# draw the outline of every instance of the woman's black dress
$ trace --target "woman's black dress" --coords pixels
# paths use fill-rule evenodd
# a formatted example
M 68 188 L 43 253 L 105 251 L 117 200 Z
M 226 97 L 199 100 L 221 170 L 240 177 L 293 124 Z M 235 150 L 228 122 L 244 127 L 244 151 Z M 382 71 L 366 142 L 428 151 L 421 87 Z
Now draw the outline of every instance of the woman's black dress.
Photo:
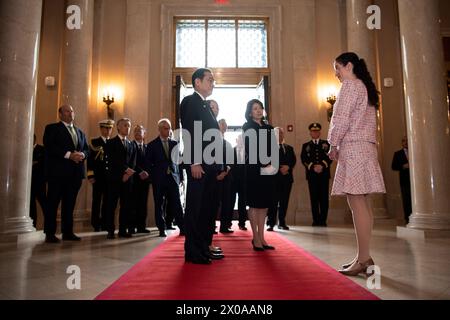
M 268 208 L 273 205 L 274 197 L 274 182 L 275 175 L 261 175 L 261 169 L 270 163 L 261 163 L 259 153 L 260 140 L 262 137 L 258 134 L 258 130 L 267 130 L 267 137 L 266 141 L 267 145 L 267 156 L 270 157 L 270 144 L 271 140 L 274 136 L 273 127 L 270 125 L 263 122 L 261 126 L 257 123 L 251 120 L 250 120 L 243 125 L 243 133 L 245 134 L 248 130 L 253 129 L 255 130 L 257 139 L 255 141 L 249 138 L 249 136 L 244 136 L 246 161 L 245 170 L 245 177 L 246 205 L 252 208 Z M 248 153 L 253 150 L 257 150 L 257 164 L 250 164 L 249 162 L 251 158 Z M 254 146 L 256 142 L 256 149 Z M 251 146 L 253 144 L 253 149 Z

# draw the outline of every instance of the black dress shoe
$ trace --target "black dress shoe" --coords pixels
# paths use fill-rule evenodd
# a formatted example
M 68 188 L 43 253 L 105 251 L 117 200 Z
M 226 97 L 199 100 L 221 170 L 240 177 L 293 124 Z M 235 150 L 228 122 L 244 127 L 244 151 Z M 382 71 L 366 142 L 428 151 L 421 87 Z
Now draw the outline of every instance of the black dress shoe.
M 224 258 L 224 257 L 223 253 L 217 253 L 219 254 L 213 253 L 210 252 L 207 257 L 208 258 L 212 260 L 219 260 Z
M 249 230 L 244 226 L 239 226 L 239 229 L 245 231 Z
M 119 232 L 118 235 L 119 238 L 131 238 L 132 236 L 132 234 L 125 232 Z
M 272 226 L 271 226 L 267 228 L 267 231 L 274 231 L 274 227 Z
M 262 247 L 258 247 L 254 245 L 253 240 L 251 242 L 254 250 L 257 251 L 264 251 L 264 248 Z
M 114 232 L 108 232 L 107 239 L 115 239 L 115 236 Z
M 286 225 L 279 225 L 278 228 L 284 230 L 289 230 L 289 227 Z
M 95 227 L 94 230 L 94 232 L 100 232 L 101 230 L 101 228 L 99 227 Z
M 187 262 L 195 264 L 203 264 L 208 265 L 206 264 L 211 264 L 211 260 L 206 258 L 190 258 L 186 257 L 185 260 L 185 262 Z
M 134 228 L 129 228 L 128 231 L 128 233 L 132 235 L 135 234 L 136 234 L 136 229 Z
M 167 227 L 166 225 L 166 230 L 176 230 L 176 228 L 172 225 L 168 225 Z
M 45 242 L 48 243 L 59 243 L 60 241 L 61 240 L 54 235 L 46 235 Z
M 234 232 L 233 230 L 229 229 L 220 229 L 220 233 L 225 234 L 229 234 Z
M 223 251 L 221 250 L 210 250 L 210 253 L 217 254 L 223 254 Z
M 63 234 L 62 239 L 66 241 L 81 241 L 81 238 L 72 233 L 73 234 Z
M 267 250 L 275 250 L 275 247 L 268 245 L 263 245 L 263 248 Z
M 159 233 L 159 237 L 167 237 L 167 235 L 165 231 L 160 231 Z
M 137 233 L 143 233 L 148 234 L 152 232 L 146 229 L 139 229 L 138 228 Z
M 180 236 L 185 236 L 185 232 L 182 230 L 180 230 L 179 235 Z

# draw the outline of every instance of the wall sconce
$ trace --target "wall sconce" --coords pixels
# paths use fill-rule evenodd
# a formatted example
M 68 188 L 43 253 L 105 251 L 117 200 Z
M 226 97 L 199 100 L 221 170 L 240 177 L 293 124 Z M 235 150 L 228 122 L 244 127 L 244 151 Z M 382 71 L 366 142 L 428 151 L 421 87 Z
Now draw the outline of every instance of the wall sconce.
M 113 120 L 114 120 L 114 110 L 110 105 L 115 102 L 114 97 L 114 93 L 109 93 L 109 91 L 103 95 L 103 102 L 106 104 L 107 108 L 107 115 L 108 119 Z
M 327 108 L 327 113 L 328 123 L 329 121 L 330 123 L 333 112 L 333 108 L 336 101 L 336 95 L 334 94 L 330 94 L 326 99 L 330 106 L 331 107 Z

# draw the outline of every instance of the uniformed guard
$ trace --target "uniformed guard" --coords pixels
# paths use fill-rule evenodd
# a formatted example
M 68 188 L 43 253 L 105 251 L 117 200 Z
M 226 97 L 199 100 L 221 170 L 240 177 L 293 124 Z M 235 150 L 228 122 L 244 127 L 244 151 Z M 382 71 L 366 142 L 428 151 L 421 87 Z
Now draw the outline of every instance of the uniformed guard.
M 303 143 L 301 155 L 302 162 L 306 169 L 306 177 L 308 182 L 313 220 L 313 226 L 327 226 L 327 219 L 329 203 L 329 190 L 330 166 L 332 162 L 327 155 L 330 147 L 329 143 L 325 140 L 320 140 L 321 126 L 319 123 L 313 123 L 308 126 L 312 140 L 304 144 Z
M 92 139 L 90 145 L 90 152 L 87 163 L 88 175 L 88 179 L 93 187 L 92 204 L 91 219 L 91 223 L 95 231 L 97 232 L 105 229 L 105 223 L 104 219 L 106 210 L 106 183 L 104 149 L 107 140 L 111 138 L 112 129 L 114 125 L 114 120 L 100 120 L 99 125 L 101 136 L 97 138 Z

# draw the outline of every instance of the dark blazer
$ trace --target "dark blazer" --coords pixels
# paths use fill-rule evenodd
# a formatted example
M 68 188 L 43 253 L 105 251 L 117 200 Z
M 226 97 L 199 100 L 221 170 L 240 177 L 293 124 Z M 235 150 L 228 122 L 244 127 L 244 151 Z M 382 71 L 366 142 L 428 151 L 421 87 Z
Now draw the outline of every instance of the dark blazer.
M 33 154 L 32 175 L 32 182 L 35 183 L 40 183 L 45 182 L 45 150 L 44 146 L 37 144 L 36 145 L 33 149 Z
M 167 178 L 167 171 L 169 167 L 172 173 L 171 175 L 177 184 L 181 183 L 180 182 L 180 175 L 179 166 L 173 162 L 170 156 L 174 147 L 178 144 L 175 140 L 168 139 L 169 149 L 169 158 L 166 156 L 162 142 L 159 136 L 147 145 L 146 160 L 146 166 L 148 169 L 154 185 L 158 185 L 160 181 Z
M 408 163 L 408 160 L 406 156 L 405 151 L 402 149 L 396 152 L 395 152 L 393 157 L 392 164 L 392 170 L 399 171 L 400 183 L 402 185 L 409 185 L 410 183 L 410 178 L 409 169 L 405 169 L 404 170 L 403 165 Z
M 128 167 L 137 171 L 136 166 L 136 150 L 134 144 L 128 140 L 127 140 L 125 149 L 119 136 L 117 136 L 107 141 L 105 149 L 106 161 L 106 175 L 108 181 L 117 182 L 121 182 L 124 174 Z
M 46 164 L 46 174 L 47 178 L 76 178 L 81 179 L 85 178 L 85 168 L 84 161 L 77 164 L 71 160 L 63 158 L 67 152 L 83 152 L 86 160 L 89 155 L 89 149 L 85 135 L 79 128 L 75 127 L 78 139 L 78 145 L 74 146 L 72 138 L 68 130 L 62 121 L 57 123 L 46 125 L 43 139 L 44 143 L 46 158 L 45 160 Z
M 295 167 L 297 159 L 294 151 L 293 147 L 287 144 L 283 144 L 284 146 L 285 152 L 283 152 L 283 150 L 281 146 L 280 145 L 279 154 L 279 162 L 280 168 L 283 164 L 289 166 L 289 173 L 286 175 L 282 175 L 279 171 L 277 175 L 278 179 L 282 179 L 287 181 L 291 183 L 293 183 L 294 179 L 293 178 L 293 168 Z
M 137 174 L 141 173 L 143 171 L 147 171 L 146 166 L 146 160 L 147 146 L 144 142 L 143 147 L 143 151 L 140 151 L 138 144 L 136 141 L 132 141 L 133 145 L 136 151 L 136 165 L 135 169 Z
M 182 127 L 190 133 L 191 137 L 190 151 L 191 155 L 188 159 L 184 158 L 186 164 L 193 164 L 198 162 L 194 160 L 194 141 L 202 138 L 206 130 L 213 128 L 219 130 L 219 126 L 208 104 L 195 91 L 193 94 L 185 97 L 182 102 L 180 108 L 180 115 Z M 202 137 L 198 137 L 194 136 L 194 121 L 201 121 L 202 125 Z M 204 149 L 213 141 L 204 141 L 202 144 L 202 155 Z M 200 159 L 199 163 L 203 163 L 203 159 Z M 190 147 L 185 144 L 185 148 Z
M 105 169 L 105 148 L 106 144 L 102 137 L 98 137 L 91 140 L 91 144 L 89 145 L 90 149 L 90 153 L 87 162 L 87 168 L 88 172 L 87 174 L 88 178 L 105 179 L 106 172 Z
M 307 180 L 318 175 L 314 172 L 314 165 L 320 165 L 324 167 L 322 173 L 325 177 L 330 178 L 330 166 L 332 162 L 328 156 L 328 152 L 330 148 L 330 145 L 327 140 L 323 140 L 319 139 L 319 144 L 316 146 L 312 140 L 306 143 L 302 146 L 301 158 L 302 162 L 306 169 L 306 176 Z

